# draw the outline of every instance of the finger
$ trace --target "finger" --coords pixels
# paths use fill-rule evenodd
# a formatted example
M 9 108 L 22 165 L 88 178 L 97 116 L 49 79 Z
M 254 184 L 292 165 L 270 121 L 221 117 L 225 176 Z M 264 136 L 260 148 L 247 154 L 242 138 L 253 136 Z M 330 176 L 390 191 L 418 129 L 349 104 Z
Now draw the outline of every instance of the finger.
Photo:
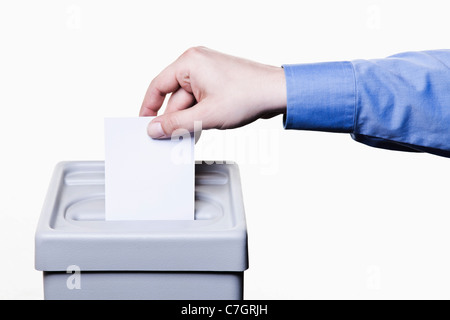
M 179 88 L 179 84 L 177 80 L 175 68 L 175 64 L 173 63 L 165 69 L 156 77 L 153 80 L 150 84 L 145 95 L 140 111 L 139 116 L 156 116 L 158 111 L 161 107 L 164 101 L 166 94 L 174 92 Z
M 148 134 L 155 139 L 159 139 L 170 138 L 175 131 L 179 129 L 183 129 L 192 132 L 203 129 L 208 129 L 214 127 L 214 124 L 205 110 L 208 109 L 206 100 L 203 100 L 190 108 L 164 114 L 154 119 L 148 126 Z
M 173 93 L 170 97 L 165 110 L 165 113 L 169 113 L 181 110 L 186 109 L 193 106 L 195 102 L 196 101 L 194 96 L 193 95 L 182 88 L 179 88 L 178 90 Z

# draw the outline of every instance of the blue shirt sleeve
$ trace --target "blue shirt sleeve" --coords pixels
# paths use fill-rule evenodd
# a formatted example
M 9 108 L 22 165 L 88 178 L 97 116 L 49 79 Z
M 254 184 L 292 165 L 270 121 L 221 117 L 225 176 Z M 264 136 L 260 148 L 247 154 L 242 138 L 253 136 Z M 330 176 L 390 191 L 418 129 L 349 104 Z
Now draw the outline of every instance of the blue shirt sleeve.
M 350 133 L 353 139 L 371 146 L 395 150 L 427 152 L 450 157 L 450 50 L 436 50 L 420 52 L 408 52 L 381 59 L 290 65 L 284 65 L 287 90 L 287 109 L 284 119 L 285 129 L 295 129 Z

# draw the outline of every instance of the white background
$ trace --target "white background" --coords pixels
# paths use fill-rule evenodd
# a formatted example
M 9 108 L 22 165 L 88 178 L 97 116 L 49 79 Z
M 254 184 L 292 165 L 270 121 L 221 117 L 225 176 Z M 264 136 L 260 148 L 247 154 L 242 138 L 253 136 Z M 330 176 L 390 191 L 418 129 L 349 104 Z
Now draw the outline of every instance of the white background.
M 103 160 L 103 117 L 136 116 L 146 89 L 151 79 L 189 47 L 199 45 L 272 65 L 341 60 L 380 58 L 403 51 L 450 48 L 448 9 L 447 1 L 369 1 L 365 0 L 341 1 L 136 1 L 19 1 L 5 0 L 0 3 L 0 299 L 43 299 L 42 274 L 34 269 L 34 232 L 54 165 L 61 160 Z M 425 154 L 402 153 L 375 149 L 354 142 L 348 135 L 283 130 L 281 117 L 260 121 L 241 129 L 204 132 L 197 146 L 197 159 L 234 159 L 240 164 L 249 235 L 250 268 L 245 274 L 245 299 L 377 298 L 450 298 L 450 261 L 449 202 L 450 160 Z

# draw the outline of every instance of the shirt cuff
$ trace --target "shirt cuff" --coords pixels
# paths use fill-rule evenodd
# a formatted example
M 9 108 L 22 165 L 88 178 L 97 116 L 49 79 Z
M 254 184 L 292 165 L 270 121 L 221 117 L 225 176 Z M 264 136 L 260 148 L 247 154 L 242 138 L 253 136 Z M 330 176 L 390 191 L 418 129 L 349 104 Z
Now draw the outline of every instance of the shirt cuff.
M 331 62 L 293 65 L 283 65 L 286 80 L 287 94 L 287 109 L 284 119 L 284 125 L 285 129 L 295 129 L 350 133 L 354 130 L 356 94 L 355 76 L 351 62 L 345 61 L 341 62 Z

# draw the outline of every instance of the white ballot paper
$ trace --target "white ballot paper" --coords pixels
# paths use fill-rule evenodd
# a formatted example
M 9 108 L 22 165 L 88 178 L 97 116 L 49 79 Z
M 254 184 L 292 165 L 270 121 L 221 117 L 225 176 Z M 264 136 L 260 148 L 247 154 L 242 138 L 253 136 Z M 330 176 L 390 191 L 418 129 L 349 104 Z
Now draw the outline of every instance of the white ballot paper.
M 133 118 L 105 118 L 105 220 L 194 220 L 194 140 L 187 131 L 181 132 L 179 137 L 165 140 L 154 140 L 147 135 L 147 125 L 154 117 L 137 117 Z

